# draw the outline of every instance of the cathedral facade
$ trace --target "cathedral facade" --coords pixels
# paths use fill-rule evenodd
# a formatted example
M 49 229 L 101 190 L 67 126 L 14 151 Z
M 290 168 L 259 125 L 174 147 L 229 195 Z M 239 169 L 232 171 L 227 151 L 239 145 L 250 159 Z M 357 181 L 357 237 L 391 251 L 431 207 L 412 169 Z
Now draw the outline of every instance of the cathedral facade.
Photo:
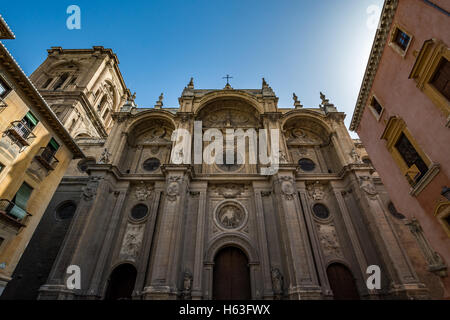
M 303 107 L 294 94 L 294 108 L 279 108 L 277 96 L 264 79 L 260 89 L 234 89 L 229 83 L 222 89 L 196 89 L 192 79 L 182 92 L 178 107 L 164 107 L 162 95 L 153 108 L 137 108 L 120 74 L 117 57 L 106 49 L 96 47 L 90 50 L 64 50 L 56 47 L 49 51 L 49 57 L 32 76 L 46 99 L 87 156 L 84 160 L 74 161 L 54 196 L 16 273 L 23 273 L 32 262 L 40 268 L 40 280 L 29 279 L 39 299 L 363 299 L 428 298 L 440 290 L 437 278 L 423 269 L 425 262 L 400 214 L 396 212 L 362 145 L 351 138 L 344 124 L 345 116 L 321 93 L 322 104 L 317 108 Z M 196 163 L 194 150 L 177 155 L 190 160 L 175 164 L 173 133 L 181 130 L 190 133 L 191 140 L 185 139 L 184 144 L 193 147 L 196 129 L 201 131 L 203 150 L 213 142 L 204 136 L 211 129 L 225 135 L 227 130 L 276 130 L 279 134 L 279 166 L 274 174 L 261 174 L 265 164 L 251 162 L 250 140 L 244 150 L 235 150 L 233 162 Z M 80 288 L 67 287 L 69 266 L 77 266 L 81 272 Z M 381 286 L 375 289 L 366 284 L 374 265 L 380 269 Z M 20 280 L 13 280 L 8 295 L 20 294 Z

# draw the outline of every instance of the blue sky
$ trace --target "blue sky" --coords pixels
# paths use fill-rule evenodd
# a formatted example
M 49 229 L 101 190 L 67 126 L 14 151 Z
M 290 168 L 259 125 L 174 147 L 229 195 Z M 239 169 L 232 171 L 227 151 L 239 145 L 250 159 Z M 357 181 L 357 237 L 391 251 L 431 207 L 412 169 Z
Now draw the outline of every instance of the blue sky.
M 251 0 L 117 1 L 113 0 L 69 1 L 53 1 L 3 1 L 0 12 L 16 35 L 16 40 L 5 40 L 5 44 L 28 75 L 46 58 L 46 50 L 52 46 L 60 46 L 64 48 L 89 48 L 97 44 L 113 49 L 120 61 L 120 68 L 129 89 L 137 94 L 136 102 L 141 107 L 152 107 L 160 94 L 164 92 L 164 107 L 177 106 L 180 94 L 190 77 L 194 77 L 196 88 L 223 88 L 225 81 L 222 77 L 229 73 L 233 78 L 230 82 L 234 88 L 260 88 L 263 76 L 279 97 L 279 107 L 292 107 L 292 93 L 295 92 L 304 106 L 317 107 L 320 102 L 319 91 L 323 91 L 339 110 L 347 113 L 346 123 L 348 128 L 353 111 L 376 29 L 366 24 L 373 14 L 366 11 L 372 4 L 382 8 L 383 0 L 271 0 Z M 81 30 L 67 30 L 67 7 L 74 4 L 81 8 Z

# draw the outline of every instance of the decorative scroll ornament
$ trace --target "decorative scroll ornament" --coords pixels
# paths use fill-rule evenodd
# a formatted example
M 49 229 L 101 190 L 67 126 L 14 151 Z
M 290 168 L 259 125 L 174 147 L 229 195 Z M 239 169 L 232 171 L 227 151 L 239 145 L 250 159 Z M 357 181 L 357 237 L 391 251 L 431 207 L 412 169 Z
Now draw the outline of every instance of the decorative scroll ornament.
M 135 196 L 138 201 L 145 201 L 151 196 L 152 192 L 152 188 L 151 186 L 147 186 L 146 184 L 142 182 L 142 184 L 136 187 L 135 192 Z
M 342 253 L 341 253 L 339 244 L 334 225 L 318 225 L 319 236 L 319 240 L 326 256 L 342 256 Z
M 245 188 L 243 184 L 242 184 L 226 183 L 228 184 L 224 184 L 217 187 L 218 191 L 218 195 L 219 194 L 226 198 L 235 198 L 243 193 Z
M 281 183 L 281 192 L 282 194 L 286 200 L 291 200 L 293 199 L 295 194 L 295 190 L 292 177 L 282 176 L 284 177 L 280 177 Z
M 91 176 L 87 185 L 82 189 L 83 193 L 82 194 L 83 198 L 85 201 L 89 201 L 93 200 L 96 195 L 98 186 L 101 179 L 102 181 L 103 177 L 95 176 Z
M 314 182 L 316 183 L 310 184 L 307 187 L 307 189 L 309 194 L 312 199 L 317 200 L 323 200 L 325 195 L 324 188 L 324 186 L 318 181 Z
M 361 176 L 360 179 L 360 188 L 367 194 L 370 199 L 376 199 L 378 193 L 375 188 L 369 176 Z
M 136 258 L 138 255 L 139 251 L 143 238 L 143 225 L 128 224 L 125 236 L 122 245 L 120 253 L 123 256 L 131 257 Z

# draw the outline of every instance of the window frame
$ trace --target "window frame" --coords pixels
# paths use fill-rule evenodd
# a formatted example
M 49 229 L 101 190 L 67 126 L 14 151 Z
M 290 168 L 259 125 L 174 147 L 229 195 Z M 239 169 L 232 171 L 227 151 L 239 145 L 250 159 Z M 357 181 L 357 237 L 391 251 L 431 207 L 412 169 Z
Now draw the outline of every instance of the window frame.
M 439 66 L 441 59 L 445 59 L 450 61 L 450 48 L 443 41 L 435 39 L 429 39 L 424 42 L 421 49 L 418 54 L 414 65 L 408 79 L 412 79 L 416 82 L 416 86 L 443 112 L 445 117 L 450 117 L 450 101 L 437 89 L 434 86 L 431 82 Z M 447 122 L 447 127 L 450 127 L 450 122 Z
M 407 29 L 397 23 L 395 23 L 392 29 L 389 42 L 389 46 L 403 58 L 405 58 L 406 55 L 409 50 L 409 49 L 414 38 L 412 34 L 411 33 L 407 31 Z M 409 37 L 410 38 L 408 44 L 405 49 L 402 48 L 397 44 L 396 39 L 399 31 L 403 33 Z
M 387 140 L 386 145 L 388 151 L 392 156 L 395 162 L 400 170 L 402 175 L 411 187 L 410 195 L 416 196 L 426 187 L 439 172 L 439 164 L 433 163 L 429 157 L 425 153 L 414 138 L 407 128 L 403 119 L 393 116 L 389 120 L 383 133 L 381 139 Z M 428 170 L 419 180 L 411 182 L 407 177 L 410 173 L 414 173 L 414 166 L 409 167 L 396 147 L 398 141 L 403 133 L 427 166 Z
M 383 114 L 385 109 L 383 105 L 375 94 L 373 94 L 369 101 L 369 108 L 372 112 L 378 122 L 379 122 Z M 382 108 L 380 113 L 378 113 L 373 105 L 373 102 L 375 99 L 380 106 Z

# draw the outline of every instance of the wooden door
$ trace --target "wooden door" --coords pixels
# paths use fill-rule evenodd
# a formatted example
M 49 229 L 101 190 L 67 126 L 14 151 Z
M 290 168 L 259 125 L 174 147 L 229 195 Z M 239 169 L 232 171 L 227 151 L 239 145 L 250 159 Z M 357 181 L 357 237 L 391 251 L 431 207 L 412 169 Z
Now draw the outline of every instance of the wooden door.
M 247 300 L 251 299 L 251 290 L 249 269 L 247 256 L 239 249 L 234 247 L 228 247 L 223 249 L 216 255 L 215 259 L 213 279 L 213 299 L 220 300 Z
M 335 300 L 358 300 L 360 299 L 357 287 L 355 281 L 351 272 L 347 267 L 339 263 L 335 263 L 330 265 L 327 269 L 327 274 L 328 278 Z

